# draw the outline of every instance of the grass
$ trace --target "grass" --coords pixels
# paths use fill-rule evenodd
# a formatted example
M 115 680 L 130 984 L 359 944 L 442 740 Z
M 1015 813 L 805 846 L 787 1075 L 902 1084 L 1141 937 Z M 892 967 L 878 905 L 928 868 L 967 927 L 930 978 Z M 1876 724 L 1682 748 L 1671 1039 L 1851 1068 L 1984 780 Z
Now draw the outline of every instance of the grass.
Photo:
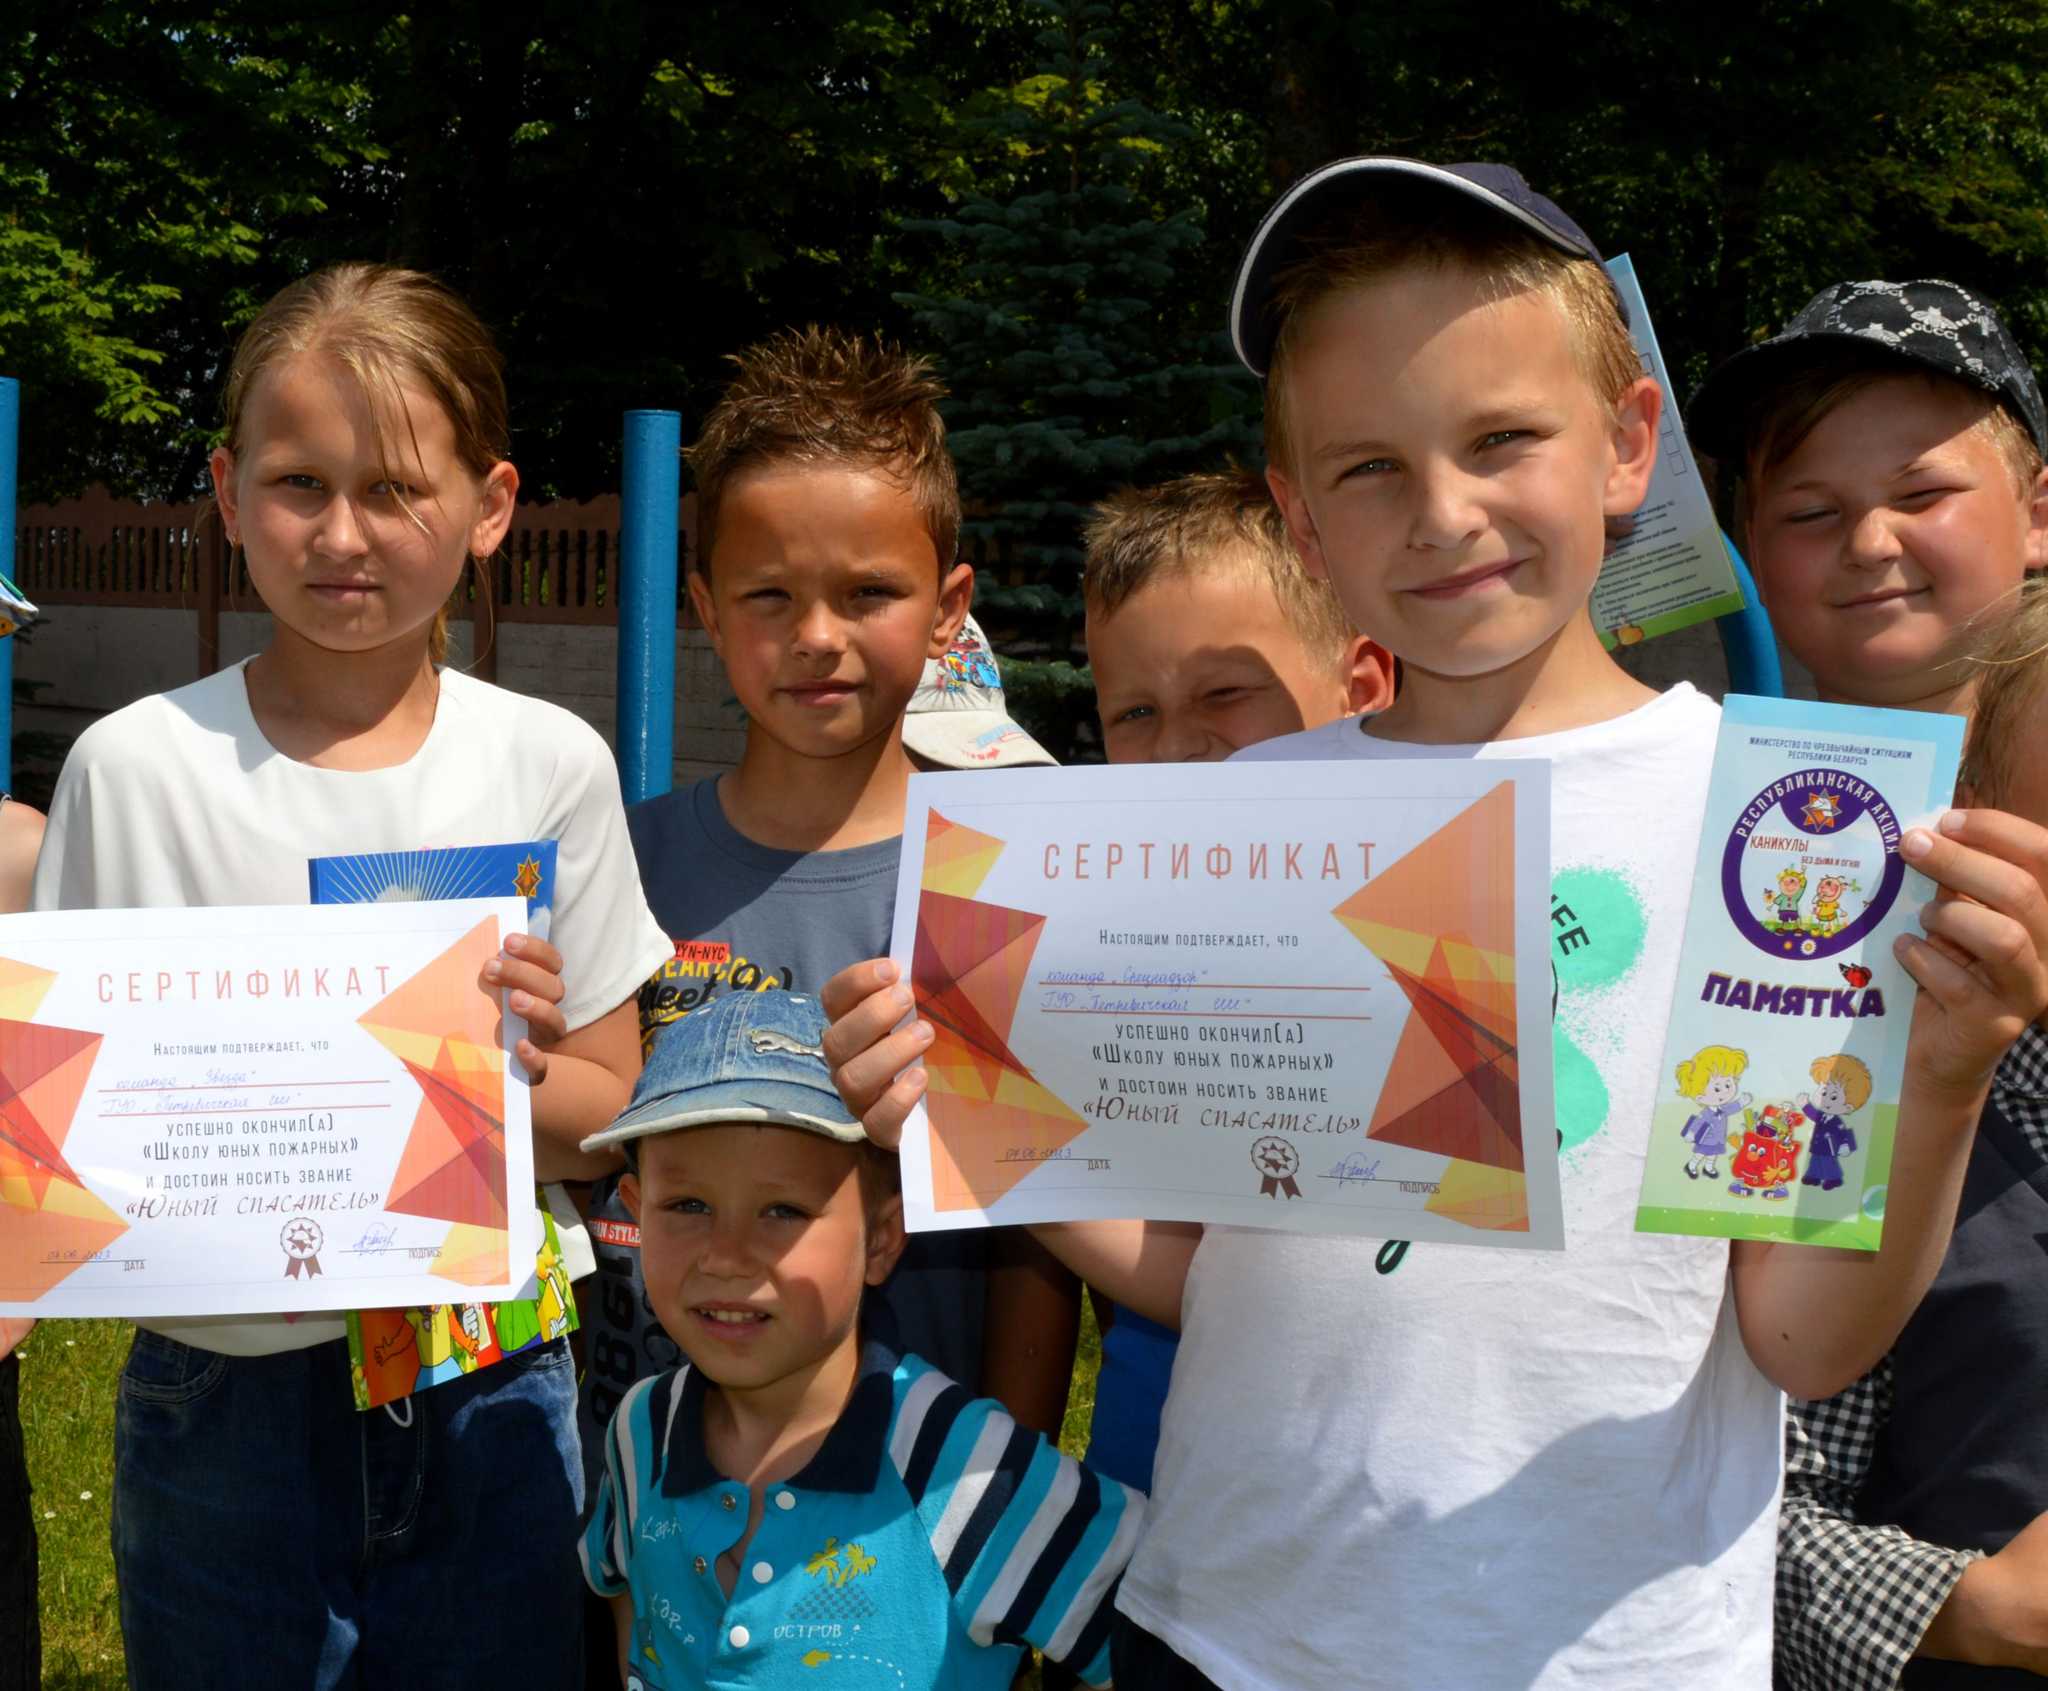
M 40 1324 L 21 1347 L 21 1406 L 39 1548 L 45 1691 L 120 1691 L 127 1681 L 109 1539 L 115 1395 L 132 1328 L 115 1321 L 59 1321 Z
M 45 1691 L 123 1691 L 125 1667 L 109 1541 L 114 1409 L 118 1380 L 132 1328 L 112 1321 L 59 1321 L 40 1324 L 22 1347 L 22 1416 L 39 1538 Z M 1085 1298 L 1076 1366 L 1061 1438 L 1062 1449 L 1078 1458 L 1086 1449 L 1101 1348 L 1092 1310 Z M 1034 1665 L 1020 1682 L 1019 1691 L 1036 1691 L 1038 1676 Z

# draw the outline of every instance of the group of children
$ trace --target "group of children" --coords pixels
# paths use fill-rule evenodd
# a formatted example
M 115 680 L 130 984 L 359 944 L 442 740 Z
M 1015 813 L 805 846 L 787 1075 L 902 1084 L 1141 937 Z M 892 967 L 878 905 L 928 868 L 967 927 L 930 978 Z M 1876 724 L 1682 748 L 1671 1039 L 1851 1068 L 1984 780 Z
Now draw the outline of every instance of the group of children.
M 906 1237 L 893 1155 L 931 1037 L 886 951 L 909 773 L 1050 760 L 1006 718 L 958 550 L 960 500 L 929 371 L 886 344 L 815 328 L 751 348 L 690 454 L 700 500 L 690 595 L 748 721 L 735 770 L 625 811 L 603 743 L 564 712 L 444 669 L 442 606 L 503 535 L 517 491 L 496 354 L 466 306 L 426 277 L 370 266 L 322 272 L 271 301 L 236 350 L 214 477 L 222 519 L 277 627 L 256 659 L 96 724 L 66 764 L 35 878 L 35 906 L 303 902 L 309 856 L 548 837 L 561 843 L 550 939 L 513 938 L 479 981 L 528 1020 L 538 1176 L 580 1191 L 585 1363 L 580 1405 L 564 1339 L 367 1415 L 354 1409 L 335 1321 L 148 1321 L 122 1376 L 113 1535 L 131 1684 L 357 1686 L 1009 1685 L 1026 1646 L 1087 1683 L 1129 1687 L 1765 1687 L 1778 1667 L 1808 1685 L 1893 1684 L 1912 1655 L 2048 1673 L 2048 1278 L 2032 1240 L 2048 1197 L 2048 613 L 2023 582 L 2048 563 L 2048 419 L 2027 366 L 1983 302 L 1946 283 L 1848 283 L 1715 374 L 1692 408 L 1695 437 L 1738 482 L 1739 525 L 1776 626 L 1831 700 L 1974 713 L 1963 803 L 1900 847 L 1942 890 L 1899 955 L 1919 985 L 1881 1253 L 1638 1235 L 1633 1223 L 1684 912 L 1654 890 L 1695 856 L 1718 707 L 1687 685 L 1656 695 L 1607 656 L 1586 608 L 1610 530 L 1644 499 L 1663 413 L 1591 239 L 1508 168 L 1339 160 L 1288 190 L 1249 243 L 1231 306 L 1238 354 L 1267 382 L 1268 472 L 1193 477 L 1107 500 L 1087 534 L 1087 639 L 1109 760 L 1547 758 L 1554 873 L 1603 877 L 1616 914 L 1555 962 L 1560 993 L 1599 1027 L 1592 1084 L 1559 1099 L 1567 1250 L 1550 1256 L 1124 1221 Z M 1081 1286 L 1102 1299 L 1105 1355 L 1088 1466 L 1057 1453 Z M 1998 1412 L 1955 1421 L 1991 1355 Z

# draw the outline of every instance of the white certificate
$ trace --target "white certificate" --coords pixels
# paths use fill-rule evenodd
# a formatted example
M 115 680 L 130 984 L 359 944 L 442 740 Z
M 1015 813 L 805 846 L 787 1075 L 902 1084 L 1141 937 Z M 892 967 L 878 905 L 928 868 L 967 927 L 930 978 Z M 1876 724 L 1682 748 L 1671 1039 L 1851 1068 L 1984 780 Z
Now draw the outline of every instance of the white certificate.
M 1404 760 L 993 771 L 912 777 L 892 949 L 936 1038 L 925 1059 L 929 1088 L 905 1135 L 902 1164 L 908 1225 L 919 1229 L 1115 1217 L 1186 1220 L 1528 1248 L 1563 1247 L 1551 1083 L 1548 945 L 1548 764 L 1531 761 Z
M 524 1027 L 476 984 L 507 933 L 525 931 L 524 901 L 503 896 L 434 903 L 88 911 L 0 917 L 0 1312 L 41 1316 L 188 1316 L 324 1310 L 510 1297 L 530 1278 L 537 1244 L 527 1081 L 508 1055 Z

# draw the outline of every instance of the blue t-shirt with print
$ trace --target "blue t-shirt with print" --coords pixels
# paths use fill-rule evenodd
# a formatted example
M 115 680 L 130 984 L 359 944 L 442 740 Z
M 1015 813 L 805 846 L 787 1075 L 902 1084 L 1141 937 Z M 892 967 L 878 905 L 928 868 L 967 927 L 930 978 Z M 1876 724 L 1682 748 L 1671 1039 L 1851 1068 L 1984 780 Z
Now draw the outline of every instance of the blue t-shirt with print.
M 1144 1498 L 1064 1457 L 1049 1438 L 1017 1424 L 996 1402 L 975 1398 L 915 1356 L 900 1355 L 879 1331 L 866 1333 L 853 1394 L 817 1453 L 797 1475 L 766 1486 L 760 1524 L 743 1551 L 729 1598 L 719 1578 L 718 1559 L 735 1548 L 750 1519 L 749 1489 L 713 1469 L 704 1449 L 705 1378 L 688 1368 L 643 1381 L 629 1393 L 605 1438 L 601 1481 L 581 1549 L 586 1579 L 601 1596 L 630 1595 L 634 1612 L 627 1685 L 646 1691 L 702 1686 L 947 1687 L 957 1691 L 1007 1691 L 1027 1644 L 1096 1686 L 1106 1683 L 1114 1590 L 1143 1524 Z

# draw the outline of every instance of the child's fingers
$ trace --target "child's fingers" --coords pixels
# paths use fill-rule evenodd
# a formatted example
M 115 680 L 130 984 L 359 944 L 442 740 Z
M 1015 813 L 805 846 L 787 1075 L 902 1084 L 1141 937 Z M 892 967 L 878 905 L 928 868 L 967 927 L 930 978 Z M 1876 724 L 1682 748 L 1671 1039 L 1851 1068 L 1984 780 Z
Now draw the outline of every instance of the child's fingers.
M 2048 970 L 2024 926 L 1991 907 L 1962 900 L 1942 900 L 1923 908 L 1920 925 L 1950 960 L 1972 968 L 1999 1005 L 2031 1021 L 2048 1003 Z
M 484 979 L 487 986 L 512 991 L 520 991 L 551 1004 L 559 1003 L 565 996 L 566 989 L 561 974 L 543 968 L 533 962 L 502 958 L 493 958 L 484 967 Z
M 0 1317 L 0 1360 L 4 1360 L 21 1343 L 25 1340 L 36 1324 L 35 1318 Z
M 875 1136 L 877 1127 L 900 1129 L 901 1119 L 923 1086 L 922 1069 L 911 1071 L 918 1077 L 910 1094 L 896 1093 L 904 1108 L 892 1119 L 885 1109 L 879 1117 L 877 1113 L 897 1088 L 899 1076 L 916 1064 L 932 1041 L 932 1029 L 922 1021 L 892 1032 L 832 1068 L 833 1081 L 849 1109 L 869 1127 L 871 1137 Z M 896 1134 L 892 1132 L 878 1143 L 895 1143 Z
M 1952 809 L 1939 819 L 1939 834 L 1968 847 L 1993 855 L 2026 871 L 2040 884 L 2048 887 L 2048 828 L 2009 812 L 1988 808 Z
M 548 973 L 559 976 L 563 967 L 562 954 L 546 940 L 529 934 L 512 934 L 505 937 L 504 950 L 510 956 L 534 965 Z
M 821 1002 L 828 1022 L 836 1023 L 862 1002 L 896 983 L 902 972 L 892 959 L 880 958 L 862 961 L 844 968 L 828 980 L 821 992 Z
M 879 1094 L 905 1062 L 913 1059 L 922 1047 L 894 1047 L 901 1059 L 886 1067 L 886 1056 L 871 1060 L 869 1055 L 884 1047 L 915 1005 L 908 986 L 894 985 L 876 990 L 830 1018 L 822 1043 L 824 1059 L 838 1081 L 843 1074 L 864 1101 L 867 1094 Z M 848 1102 L 855 1102 L 855 1095 L 848 1094 Z
M 515 1054 L 526 1072 L 530 1084 L 537 1086 L 545 1081 L 548 1071 L 548 1059 L 546 1053 L 530 1039 L 523 1038 L 515 1044 Z
M 863 1122 L 871 1141 L 884 1149 L 896 1149 L 900 1144 L 904 1125 L 915 1105 L 925 1092 L 926 1076 L 922 1066 L 907 1071 L 891 1084 L 873 1106 L 863 1114 Z
M 537 1044 L 554 1045 L 565 1039 L 569 1032 L 564 1014 L 558 1005 L 534 997 L 522 990 L 510 993 L 507 1003 L 512 1012 L 526 1020 L 532 1041 Z
M 1901 843 L 1902 855 L 1947 892 L 1977 901 L 2014 919 L 2024 927 L 2037 953 L 2048 953 L 2048 897 L 2034 868 L 1942 834 L 1915 827 L 1908 830 Z M 1962 813 L 1976 820 L 1977 834 L 1995 833 L 2004 845 L 2015 846 L 2015 832 L 2030 826 L 2000 813 Z M 1982 816 L 2000 817 L 2001 823 L 1984 824 Z
M 1928 940 L 1903 934 L 1895 943 L 1895 955 L 1919 987 L 1953 1016 L 1980 998 L 1982 990 L 1968 968 L 1945 954 Z

